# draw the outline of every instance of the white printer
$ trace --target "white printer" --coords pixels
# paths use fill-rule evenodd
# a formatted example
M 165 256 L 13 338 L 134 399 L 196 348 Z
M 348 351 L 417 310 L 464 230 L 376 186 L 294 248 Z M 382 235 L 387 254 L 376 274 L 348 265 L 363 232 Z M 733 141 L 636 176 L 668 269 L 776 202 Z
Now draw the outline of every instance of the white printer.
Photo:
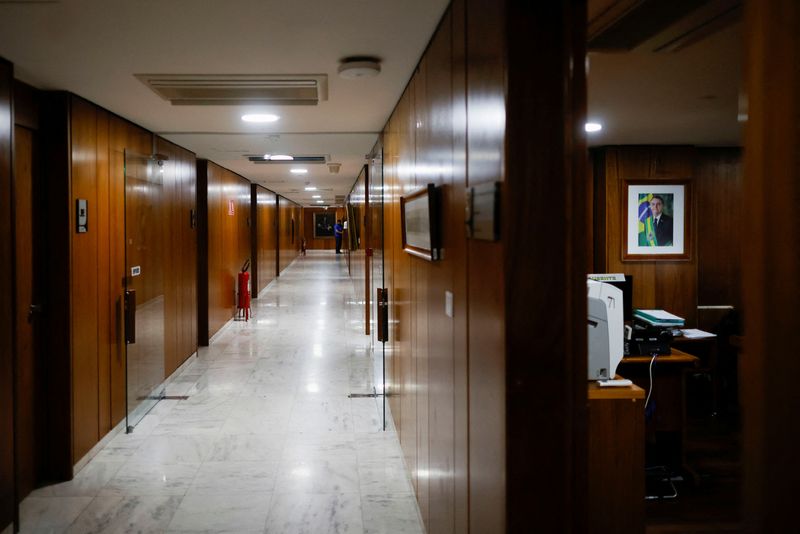
M 588 380 L 609 380 L 614 378 L 617 367 L 623 355 L 623 340 L 624 334 L 623 311 L 623 292 L 618 288 L 608 284 L 587 279 L 588 337 Z

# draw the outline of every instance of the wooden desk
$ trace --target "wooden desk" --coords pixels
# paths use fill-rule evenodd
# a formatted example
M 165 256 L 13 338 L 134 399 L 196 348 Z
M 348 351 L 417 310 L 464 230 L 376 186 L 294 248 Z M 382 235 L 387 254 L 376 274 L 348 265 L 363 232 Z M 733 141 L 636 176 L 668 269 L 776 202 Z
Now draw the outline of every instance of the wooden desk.
M 593 381 L 588 383 L 589 416 L 588 420 L 589 446 L 588 453 L 589 533 L 604 533 L 641 534 L 644 530 L 644 409 L 645 390 L 635 385 L 619 388 L 601 388 Z
M 693 471 L 686 465 L 684 453 L 685 403 L 685 373 L 699 365 L 700 359 L 673 347 L 670 355 L 658 356 L 653 365 L 653 389 L 647 411 L 650 416 L 646 421 L 645 431 L 648 443 L 653 444 L 655 452 L 649 463 L 665 464 L 674 467 L 681 467 L 694 476 Z M 622 359 L 617 371 L 631 380 L 646 391 L 650 388 L 649 371 L 652 356 L 630 356 Z

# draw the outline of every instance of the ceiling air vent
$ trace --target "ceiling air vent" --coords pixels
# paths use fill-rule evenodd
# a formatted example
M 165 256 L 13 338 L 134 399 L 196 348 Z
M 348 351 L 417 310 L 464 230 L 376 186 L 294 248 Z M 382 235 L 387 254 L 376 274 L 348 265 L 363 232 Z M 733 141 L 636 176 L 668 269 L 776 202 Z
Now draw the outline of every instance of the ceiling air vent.
M 294 155 L 292 160 L 283 160 L 265 159 L 264 155 L 258 155 L 246 154 L 245 157 L 251 162 L 257 164 L 296 164 L 300 163 L 315 164 L 323 164 L 327 162 L 327 157 L 323 155 L 310 155 L 304 156 Z
M 336 195 L 335 198 L 335 203 L 339 204 L 343 204 L 345 200 L 345 195 Z
M 158 74 L 136 74 L 135 76 L 163 99 L 170 101 L 172 105 L 235 105 L 258 104 L 289 105 L 315 105 L 328 99 L 327 78 L 326 74 L 306 75 L 180 75 Z

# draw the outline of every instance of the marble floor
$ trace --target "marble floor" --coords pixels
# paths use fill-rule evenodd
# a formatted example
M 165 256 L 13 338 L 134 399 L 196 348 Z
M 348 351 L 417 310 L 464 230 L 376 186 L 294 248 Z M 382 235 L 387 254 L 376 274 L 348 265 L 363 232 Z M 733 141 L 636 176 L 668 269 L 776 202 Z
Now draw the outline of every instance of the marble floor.
M 188 395 L 186 400 L 163 400 L 142 420 L 132 434 L 118 434 L 69 482 L 38 489 L 21 504 L 22 532 L 41 533 L 182 533 L 189 532 L 349 534 L 365 533 L 408 534 L 424 532 L 395 431 L 380 431 L 379 409 L 374 399 L 350 399 L 347 394 L 372 392 L 371 356 L 367 337 L 360 333 L 358 310 L 343 256 L 313 251 L 299 259 L 253 303 L 253 320 L 231 323 L 167 385 L 167 395 Z

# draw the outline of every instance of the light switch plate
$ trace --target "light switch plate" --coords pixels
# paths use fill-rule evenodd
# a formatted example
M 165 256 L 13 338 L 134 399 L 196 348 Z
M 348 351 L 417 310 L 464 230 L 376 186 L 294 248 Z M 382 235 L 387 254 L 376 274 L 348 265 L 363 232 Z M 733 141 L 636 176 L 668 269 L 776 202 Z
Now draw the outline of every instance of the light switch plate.
M 141 267 L 139 266 L 135 266 L 131 267 L 131 276 L 134 277 L 139 276 L 141 273 Z
M 453 318 L 453 293 L 449 291 L 445 291 L 445 312 L 448 317 Z

